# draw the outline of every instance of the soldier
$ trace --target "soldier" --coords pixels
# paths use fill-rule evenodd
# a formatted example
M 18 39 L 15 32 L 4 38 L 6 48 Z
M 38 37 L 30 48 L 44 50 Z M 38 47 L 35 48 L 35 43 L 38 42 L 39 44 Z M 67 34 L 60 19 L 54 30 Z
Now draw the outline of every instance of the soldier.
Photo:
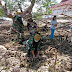
M 32 29 L 32 33 L 31 31 L 30 33 L 32 37 L 35 33 L 39 33 L 40 32 L 40 28 L 36 27 L 38 28 L 35 28 L 33 31 Z
M 24 41 L 24 26 L 22 20 L 22 18 L 20 14 L 21 14 L 21 11 L 17 11 L 17 13 L 13 16 L 8 16 L 8 17 L 13 19 L 13 26 L 12 30 L 17 33 L 17 41 L 21 43 Z
M 31 39 L 27 40 L 26 45 L 27 51 L 28 49 L 28 55 L 27 53 L 28 57 L 30 54 L 30 50 L 32 53 L 34 59 L 36 55 L 38 59 L 39 57 L 40 49 L 41 39 L 40 32 L 39 34 L 37 30 L 30 38 Z
M 13 20 L 14 24 L 13 23 L 14 27 L 14 28 L 17 33 L 17 40 L 19 41 L 21 39 L 22 42 L 24 39 L 24 26 L 22 20 L 22 18 L 20 14 L 21 14 L 21 11 L 17 11 L 17 14 L 14 18 L 14 22 Z M 20 36 L 21 36 L 22 37 L 20 37 Z
M 28 19 L 27 25 L 28 31 L 29 31 L 31 27 L 31 23 L 34 21 L 30 18 L 31 19 Z

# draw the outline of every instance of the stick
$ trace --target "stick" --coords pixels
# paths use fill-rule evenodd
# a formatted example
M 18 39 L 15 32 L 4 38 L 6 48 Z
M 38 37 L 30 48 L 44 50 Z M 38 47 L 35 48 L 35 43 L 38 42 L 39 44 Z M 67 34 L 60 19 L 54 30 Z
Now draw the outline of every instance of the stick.
M 56 72 L 56 64 L 57 56 L 57 52 L 55 52 L 55 57 L 54 68 L 54 72 Z

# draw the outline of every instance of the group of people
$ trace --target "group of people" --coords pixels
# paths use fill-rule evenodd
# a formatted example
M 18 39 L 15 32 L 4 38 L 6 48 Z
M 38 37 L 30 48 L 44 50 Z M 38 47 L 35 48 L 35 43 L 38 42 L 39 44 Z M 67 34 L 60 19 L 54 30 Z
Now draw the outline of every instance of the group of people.
M 36 23 L 31 19 L 28 19 L 28 21 L 27 25 L 28 31 L 32 30 L 29 28 L 33 28 L 32 32 L 30 32 L 31 37 L 30 35 L 30 37 L 26 42 L 27 55 L 30 56 L 30 53 L 32 53 L 34 59 L 35 57 L 39 58 L 40 51 L 41 49 L 40 50 L 41 41 L 40 28 L 38 28 Z M 24 40 L 24 25 L 23 24 L 21 14 L 20 16 L 21 12 L 19 11 L 18 10 L 16 14 L 13 18 L 13 28 L 12 28 L 17 34 L 17 41 L 23 42 Z M 50 27 L 51 31 L 50 39 L 52 40 L 54 35 L 55 30 L 55 26 L 56 27 L 58 23 L 57 24 L 56 16 L 54 16 L 51 21 L 51 29 Z M 48 31 L 47 26 L 46 24 L 44 27 L 44 28 L 46 31 L 47 32 Z M 72 31 L 72 26 L 70 27 L 71 29 Z M 30 25 L 33 24 L 33 26 Z
M 32 30 L 30 28 L 33 28 L 32 32 L 30 32 L 30 36 L 31 35 L 29 39 L 28 39 L 26 44 L 26 48 L 28 52 L 28 54 L 29 56 L 31 51 L 34 59 L 37 53 L 37 59 L 39 57 L 40 49 L 41 37 L 39 32 L 40 30 L 37 26 L 37 25 L 32 19 L 28 19 L 28 26 L 27 24 L 28 31 Z M 13 17 L 9 17 L 13 19 L 13 25 L 11 29 L 13 32 L 17 34 L 17 38 L 16 41 L 17 39 L 16 43 L 17 41 L 20 45 L 21 44 L 25 41 L 24 36 L 24 26 L 21 15 L 20 16 L 21 12 L 19 11 L 17 11 L 15 15 Z M 32 24 L 33 24 L 32 27 L 29 26 Z

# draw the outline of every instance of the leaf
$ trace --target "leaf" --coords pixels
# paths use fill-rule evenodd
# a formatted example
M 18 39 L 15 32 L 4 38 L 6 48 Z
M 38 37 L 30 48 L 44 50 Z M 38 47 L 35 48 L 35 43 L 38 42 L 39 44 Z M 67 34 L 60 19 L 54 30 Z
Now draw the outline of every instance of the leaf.
M 53 13 L 52 12 L 52 10 L 49 10 L 49 14 Z
M 2 8 L 0 8 L 0 16 L 2 16 L 0 17 L 5 16 L 4 12 Z M 0 5 L 0 7 L 1 7 L 1 6 Z
M 58 65 L 58 62 L 56 62 L 56 65 Z

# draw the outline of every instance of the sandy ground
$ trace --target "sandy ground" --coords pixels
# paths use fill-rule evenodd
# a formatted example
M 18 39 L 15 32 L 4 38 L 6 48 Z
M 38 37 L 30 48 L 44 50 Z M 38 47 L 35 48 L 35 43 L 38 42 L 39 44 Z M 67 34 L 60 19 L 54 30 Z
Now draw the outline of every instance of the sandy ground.
M 59 19 L 58 22 L 59 26 L 58 24 L 56 31 L 55 30 L 54 41 L 52 41 L 49 39 L 50 33 L 50 25 L 48 24 L 49 31 L 48 32 L 48 36 L 43 39 L 41 47 L 40 59 L 39 60 L 35 60 L 33 63 L 32 59 L 31 61 L 32 57 L 28 58 L 26 57 L 24 61 L 21 61 L 20 66 L 19 64 L 20 68 L 19 66 L 20 70 L 20 72 L 54 72 L 54 68 L 53 70 L 54 66 L 53 66 L 55 59 L 55 54 L 54 56 L 53 51 L 49 52 L 50 47 L 51 48 L 55 48 L 57 51 L 57 57 L 56 68 L 56 72 L 72 72 L 72 47 L 71 43 L 72 45 L 71 41 L 68 41 L 68 38 L 70 38 L 72 33 L 70 31 L 69 33 L 70 25 L 65 26 L 65 24 L 71 24 L 69 20 L 65 20 Z M 12 25 L 12 22 L 8 21 L 2 21 L 2 23 L 0 23 L 0 45 L 6 46 L 4 47 L 8 50 L 6 51 L 12 51 L 10 52 L 17 51 L 19 54 L 19 52 L 24 53 L 26 53 L 26 50 L 24 45 L 20 45 L 16 43 L 17 44 L 13 44 L 13 41 L 12 43 L 11 39 L 16 38 L 16 34 L 12 34 L 8 33 L 9 30 Z M 25 35 L 26 40 L 28 37 L 29 39 L 29 33 L 26 29 L 24 33 Z M 44 25 L 44 23 L 42 22 L 38 22 L 40 23 L 36 22 L 38 23 L 38 26 Z M 13 58 L 14 57 L 20 61 L 20 57 L 15 57 L 13 54 Z M 46 34 L 45 32 L 41 32 L 42 35 L 46 35 Z M 1 63 L 0 67 L 3 67 L 4 67 L 4 65 L 2 66 L 2 65 Z M 2 72 L 2 70 L 6 70 L 5 71 L 8 69 L 3 69 L 0 71 Z M 44 21 L 46 20 L 47 22 L 50 21 L 45 19 Z M 9 66 L 12 68 L 15 68 L 13 67 Z M 67 35 L 68 37 L 66 40 Z M 11 54 L 10 57 L 11 59 Z M 1 59 L 0 61 L 2 61 Z

